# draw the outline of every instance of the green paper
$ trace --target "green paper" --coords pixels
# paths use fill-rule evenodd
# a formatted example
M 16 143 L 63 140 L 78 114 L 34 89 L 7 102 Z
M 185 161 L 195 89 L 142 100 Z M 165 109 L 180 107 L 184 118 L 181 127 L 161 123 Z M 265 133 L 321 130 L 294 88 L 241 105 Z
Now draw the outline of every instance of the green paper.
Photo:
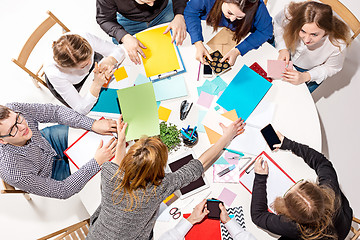
M 119 89 L 117 92 L 123 118 L 124 122 L 128 123 L 126 134 L 126 139 L 127 141 L 141 138 L 143 136 L 154 136 L 160 134 L 158 112 L 153 86 L 151 82 L 146 83 L 123 89 Z

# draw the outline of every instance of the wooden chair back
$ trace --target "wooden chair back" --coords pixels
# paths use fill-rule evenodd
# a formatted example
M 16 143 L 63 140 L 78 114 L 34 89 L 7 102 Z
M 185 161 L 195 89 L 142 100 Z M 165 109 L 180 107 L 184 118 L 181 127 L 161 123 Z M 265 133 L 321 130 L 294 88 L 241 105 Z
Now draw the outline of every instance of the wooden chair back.
M 64 32 L 69 32 L 70 30 L 55 16 L 49 11 L 47 11 L 48 16 L 37 28 L 31 35 L 26 42 L 21 51 L 17 59 L 13 59 L 11 60 L 32 77 L 34 84 L 38 87 L 40 87 L 38 83 L 40 83 L 46 87 L 47 87 L 46 83 L 43 76 L 45 74 L 41 71 L 44 65 L 41 65 L 39 69 L 34 72 L 27 68 L 26 64 L 33 50 L 37 44 L 40 40 L 45 34 L 50 29 L 57 23 L 61 26 Z
M 331 6 L 334 12 L 336 12 L 343 21 L 349 26 L 353 33 L 351 40 L 353 40 L 359 35 L 360 31 L 360 23 L 358 19 L 355 16 L 348 8 L 339 1 L 337 0 L 319 0 L 323 3 Z
M 357 229 L 357 230 L 353 227 L 351 227 L 351 231 L 355 234 L 354 235 L 351 239 L 351 240 L 355 240 L 359 238 L 360 236 L 360 228 Z M 360 223 L 360 219 L 358 219 L 355 217 L 353 217 L 352 221 L 356 223 L 358 226 Z
M 24 196 L 27 200 L 31 200 L 31 199 L 28 193 L 24 191 L 20 190 L 17 190 L 12 186 L 7 183 L 3 180 L 1 178 L 1 181 L 3 185 L 4 189 L 1 190 L 1 194 L 15 193 L 19 193 L 24 195 Z
M 80 222 L 60 230 L 48 235 L 38 239 L 39 240 L 50 240 L 48 239 L 55 240 L 85 240 L 89 230 L 89 225 L 90 221 L 91 220 L 87 219 Z

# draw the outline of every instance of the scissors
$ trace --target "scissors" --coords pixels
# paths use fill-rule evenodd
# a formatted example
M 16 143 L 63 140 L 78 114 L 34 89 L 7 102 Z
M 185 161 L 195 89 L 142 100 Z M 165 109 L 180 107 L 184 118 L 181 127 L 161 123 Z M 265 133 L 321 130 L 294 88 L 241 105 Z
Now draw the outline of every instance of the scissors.
M 171 214 L 174 220 L 175 218 L 175 220 L 179 218 L 181 215 L 181 211 L 180 213 L 179 208 L 175 207 L 173 207 L 169 212 L 170 216 Z

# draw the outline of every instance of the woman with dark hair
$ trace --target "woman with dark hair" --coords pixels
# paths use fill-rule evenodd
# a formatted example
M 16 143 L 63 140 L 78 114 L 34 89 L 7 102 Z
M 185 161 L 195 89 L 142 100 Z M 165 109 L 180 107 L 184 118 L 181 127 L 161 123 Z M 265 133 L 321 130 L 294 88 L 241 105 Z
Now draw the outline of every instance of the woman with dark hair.
M 296 85 L 306 82 L 311 93 L 327 78 L 337 73 L 342 69 L 345 57 L 346 48 L 350 43 L 350 31 L 347 25 L 336 17 L 333 13 L 331 6 L 322 3 L 311 1 L 303 2 L 291 2 L 285 11 L 281 11 L 274 19 L 274 31 L 276 47 L 279 52 L 279 59 L 288 62 L 291 58 L 296 70 L 286 70 L 282 79 Z
M 258 226 L 275 234 L 281 235 L 281 239 L 345 239 L 350 230 L 352 219 L 352 210 L 347 199 L 341 191 L 335 170 L 330 161 L 326 159 L 324 155 L 309 147 L 290 140 L 279 133 L 277 133 L 282 143 L 274 145 L 275 149 L 289 150 L 303 159 L 311 168 L 315 170 L 318 176 L 318 183 L 300 180 L 281 197 L 277 197 L 273 203 L 273 207 L 277 215 L 268 211 L 266 187 L 267 177 L 269 173 L 267 162 L 262 163 L 261 157 L 256 160 L 254 169 L 255 176 L 252 195 L 251 210 L 252 221 Z
M 205 62 L 204 55 L 211 59 L 211 58 L 209 53 L 203 44 L 204 39 L 202 35 L 201 20 L 206 20 L 207 24 L 213 27 L 215 32 L 220 27 L 226 27 L 235 33 L 233 39 L 239 44 L 231 50 L 223 57 L 222 61 L 228 60 L 232 66 L 235 62 L 238 55 L 245 55 L 248 51 L 259 48 L 263 43 L 272 38 L 273 32 L 272 19 L 269 14 L 263 0 L 189 0 L 185 9 L 184 14 L 187 30 L 190 35 L 192 44 L 194 44 L 196 48 L 196 59 L 204 64 Z M 240 43 L 239 43 L 250 32 L 252 33 Z
M 113 239 L 129 240 L 136 239 L 146 240 L 154 238 L 152 232 L 161 202 L 177 190 L 200 178 L 204 171 L 215 162 L 224 147 L 228 145 L 232 139 L 243 132 L 245 124 L 241 119 L 236 120 L 227 127 L 221 124 L 223 131 L 222 137 L 211 147 L 200 156 L 199 159 L 193 159 L 176 171 L 172 173 L 165 173 L 168 156 L 167 146 L 158 137 L 146 137 L 141 139 L 129 148 L 126 154 L 125 139 L 125 130 L 127 126 L 120 117 L 117 125 L 118 137 L 117 147 L 114 161 L 103 164 L 101 174 L 102 199 L 99 207 L 90 219 L 91 225 L 86 239 Z
M 112 73 L 113 65 L 120 63 L 125 59 L 125 54 L 121 47 L 107 41 L 102 40 L 96 36 L 89 33 L 80 34 L 66 33 L 57 40 L 53 42 L 52 49 L 53 53 L 44 68 L 46 82 L 49 89 L 56 98 L 66 106 L 69 107 L 82 114 L 87 114 L 96 103 L 102 86 L 107 83 Z M 94 72 L 94 77 L 88 93 L 82 96 L 79 93 L 87 78 L 92 71 Z

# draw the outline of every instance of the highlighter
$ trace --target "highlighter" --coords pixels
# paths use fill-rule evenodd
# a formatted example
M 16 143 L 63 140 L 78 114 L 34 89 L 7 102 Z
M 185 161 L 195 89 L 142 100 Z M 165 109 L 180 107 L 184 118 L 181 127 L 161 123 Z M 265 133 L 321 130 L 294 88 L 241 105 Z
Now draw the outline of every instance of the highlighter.
M 217 176 L 221 177 L 231 171 L 235 169 L 235 165 L 232 165 L 227 168 L 226 168 L 217 174 L 219 175 Z

